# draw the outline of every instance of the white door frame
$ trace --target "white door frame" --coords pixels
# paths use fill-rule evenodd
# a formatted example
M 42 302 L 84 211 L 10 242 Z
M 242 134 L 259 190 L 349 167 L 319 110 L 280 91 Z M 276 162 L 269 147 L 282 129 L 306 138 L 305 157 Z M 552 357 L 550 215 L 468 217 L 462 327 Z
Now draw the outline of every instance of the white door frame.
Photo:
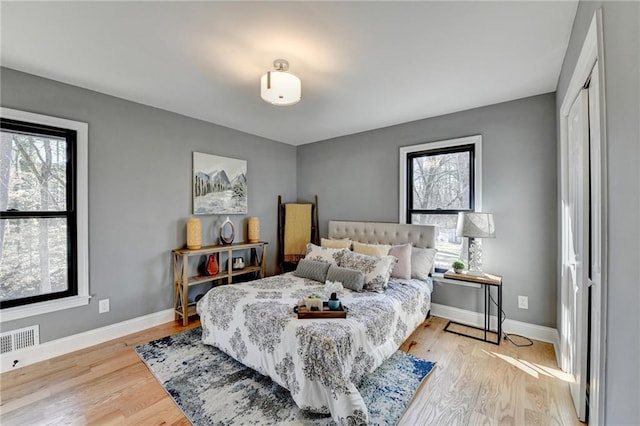
M 560 209 L 567 195 L 567 171 L 565 166 L 567 157 L 568 123 L 568 116 L 571 106 L 589 78 L 595 65 L 597 72 L 593 73 L 591 85 L 597 98 L 595 102 L 598 110 L 595 115 L 591 114 L 591 120 L 599 119 L 591 129 L 599 129 L 599 134 L 593 140 L 597 145 L 591 151 L 591 169 L 592 177 L 600 191 L 592 192 L 592 207 L 597 206 L 594 213 L 599 222 L 593 229 L 597 234 L 592 241 L 597 245 L 593 252 L 598 254 L 591 267 L 596 269 L 592 286 L 592 326 L 591 330 L 589 424 L 594 425 L 604 425 L 605 405 L 604 393 L 606 348 L 604 343 L 606 339 L 606 323 L 608 235 L 606 161 L 606 124 L 602 19 L 602 12 L 599 8 L 594 15 L 560 109 L 559 120 L 560 124 L 561 186 Z M 559 333 L 562 340 L 567 339 L 567 330 L 564 312 L 568 296 L 564 287 L 562 262 L 563 254 L 560 271 L 562 328 Z M 567 353 L 561 353 L 559 363 L 562 369 L 567 369 Z M 561 211 L 559 229 L 563 229 Z M 581 330 L 584 334 L 588 330 Z M 599 278 L 600 282 L 594 282 Z

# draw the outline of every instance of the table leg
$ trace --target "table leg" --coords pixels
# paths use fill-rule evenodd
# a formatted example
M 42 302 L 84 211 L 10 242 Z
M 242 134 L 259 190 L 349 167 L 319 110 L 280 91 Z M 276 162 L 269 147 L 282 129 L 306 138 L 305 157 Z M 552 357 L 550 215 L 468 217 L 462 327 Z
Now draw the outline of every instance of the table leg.
M 484 324 L 484 340 L 487 341 L 487 331 L 489 330 L 490 324 L 490 303 L 489 305 L 490 299 L 489 287 L 488 285 L 484 285 L 484 314 L 485 312 L 484 319 L 485 323 Z
M 183 326 L 186 326 L 188 323 L 188 255 L 184 253 L 183 258 L 182 281 L 182 306 Z
M 496 287 L 498 287 L 498 343 L 499 345 L 501 341 L 503 336 L 502 335 L 502 286 L 500 285 Z

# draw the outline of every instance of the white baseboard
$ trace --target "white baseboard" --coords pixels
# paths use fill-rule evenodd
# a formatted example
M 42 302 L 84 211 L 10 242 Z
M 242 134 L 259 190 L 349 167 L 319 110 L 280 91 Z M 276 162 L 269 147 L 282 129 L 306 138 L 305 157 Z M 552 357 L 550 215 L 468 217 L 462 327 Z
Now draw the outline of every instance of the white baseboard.
M 114 324 L 47 342 L 34 347 L 28 348 L 5 354 L 0 356 L 0 372 L 6 372 L 85 348 L 169 322 L 174 321 L 174 309 L 168 309 Z
M 503 324 L 503 332 L 518 334 L 529 338 L 554 344 L 557 354 L 558 336 L 557 329 L 514 320 L 506 319 Z M 465 324 L 481 327 L 484 325 L 484 315 L 481 313 L 439 304 L 431 303 L 431 312 L 432 315 L 444 318 Z M 497 329 L 497 317 L 493 315 L 490 318 L 490 325 L 492 329 Z
M 44 343 L 37 346 L 6 354 L 0 356 L 0 373 L 13 370 L 42 361 L 79 350 L 165 323 L 173 321 L 175 316 L 172 308 L 162 311 L 135 318 L 129 320 Z M 559 335 L 556 329 L 518 321 L 506 319 L 503 326 L 505 332 L 518 334 L 541 341 L 553 343 L 556 354 L 559 359 Z M 441 304 L 431 303 L 431 310 L 432 315 L 475 326 L 482 326 L 484 321 L 483 314 Z M 496 316 L 491 316 L 490 321 L 492 329 L 496 327 L 497 320 Z M 13 366 L 15 359 L 18 363 Z

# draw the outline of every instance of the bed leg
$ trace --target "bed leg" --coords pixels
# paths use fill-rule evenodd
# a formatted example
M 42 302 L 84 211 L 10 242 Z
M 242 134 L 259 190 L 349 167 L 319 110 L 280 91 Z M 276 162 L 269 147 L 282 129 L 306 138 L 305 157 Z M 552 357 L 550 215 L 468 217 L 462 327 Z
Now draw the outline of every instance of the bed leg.
M 424 319 L 429 319 L 431 316 L 430 309 L 427 313 L 426 318 Z

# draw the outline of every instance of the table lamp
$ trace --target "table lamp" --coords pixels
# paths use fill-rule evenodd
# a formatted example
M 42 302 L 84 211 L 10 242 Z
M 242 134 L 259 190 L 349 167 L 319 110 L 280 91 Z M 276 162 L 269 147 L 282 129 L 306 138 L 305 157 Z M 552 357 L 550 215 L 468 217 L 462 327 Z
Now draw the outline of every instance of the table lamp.
M 466 237 L 471 239 L 471 244 L 469 250 L 469 266 L 468 275 L 477 276 L 484 276 L 482 269 L 482 253 L 481 238 L 495 238 L 495 228 L 492 214 L 488 213 L 472 212 L 459 212 L 458 217 L 456 235 L 460 237 Z

